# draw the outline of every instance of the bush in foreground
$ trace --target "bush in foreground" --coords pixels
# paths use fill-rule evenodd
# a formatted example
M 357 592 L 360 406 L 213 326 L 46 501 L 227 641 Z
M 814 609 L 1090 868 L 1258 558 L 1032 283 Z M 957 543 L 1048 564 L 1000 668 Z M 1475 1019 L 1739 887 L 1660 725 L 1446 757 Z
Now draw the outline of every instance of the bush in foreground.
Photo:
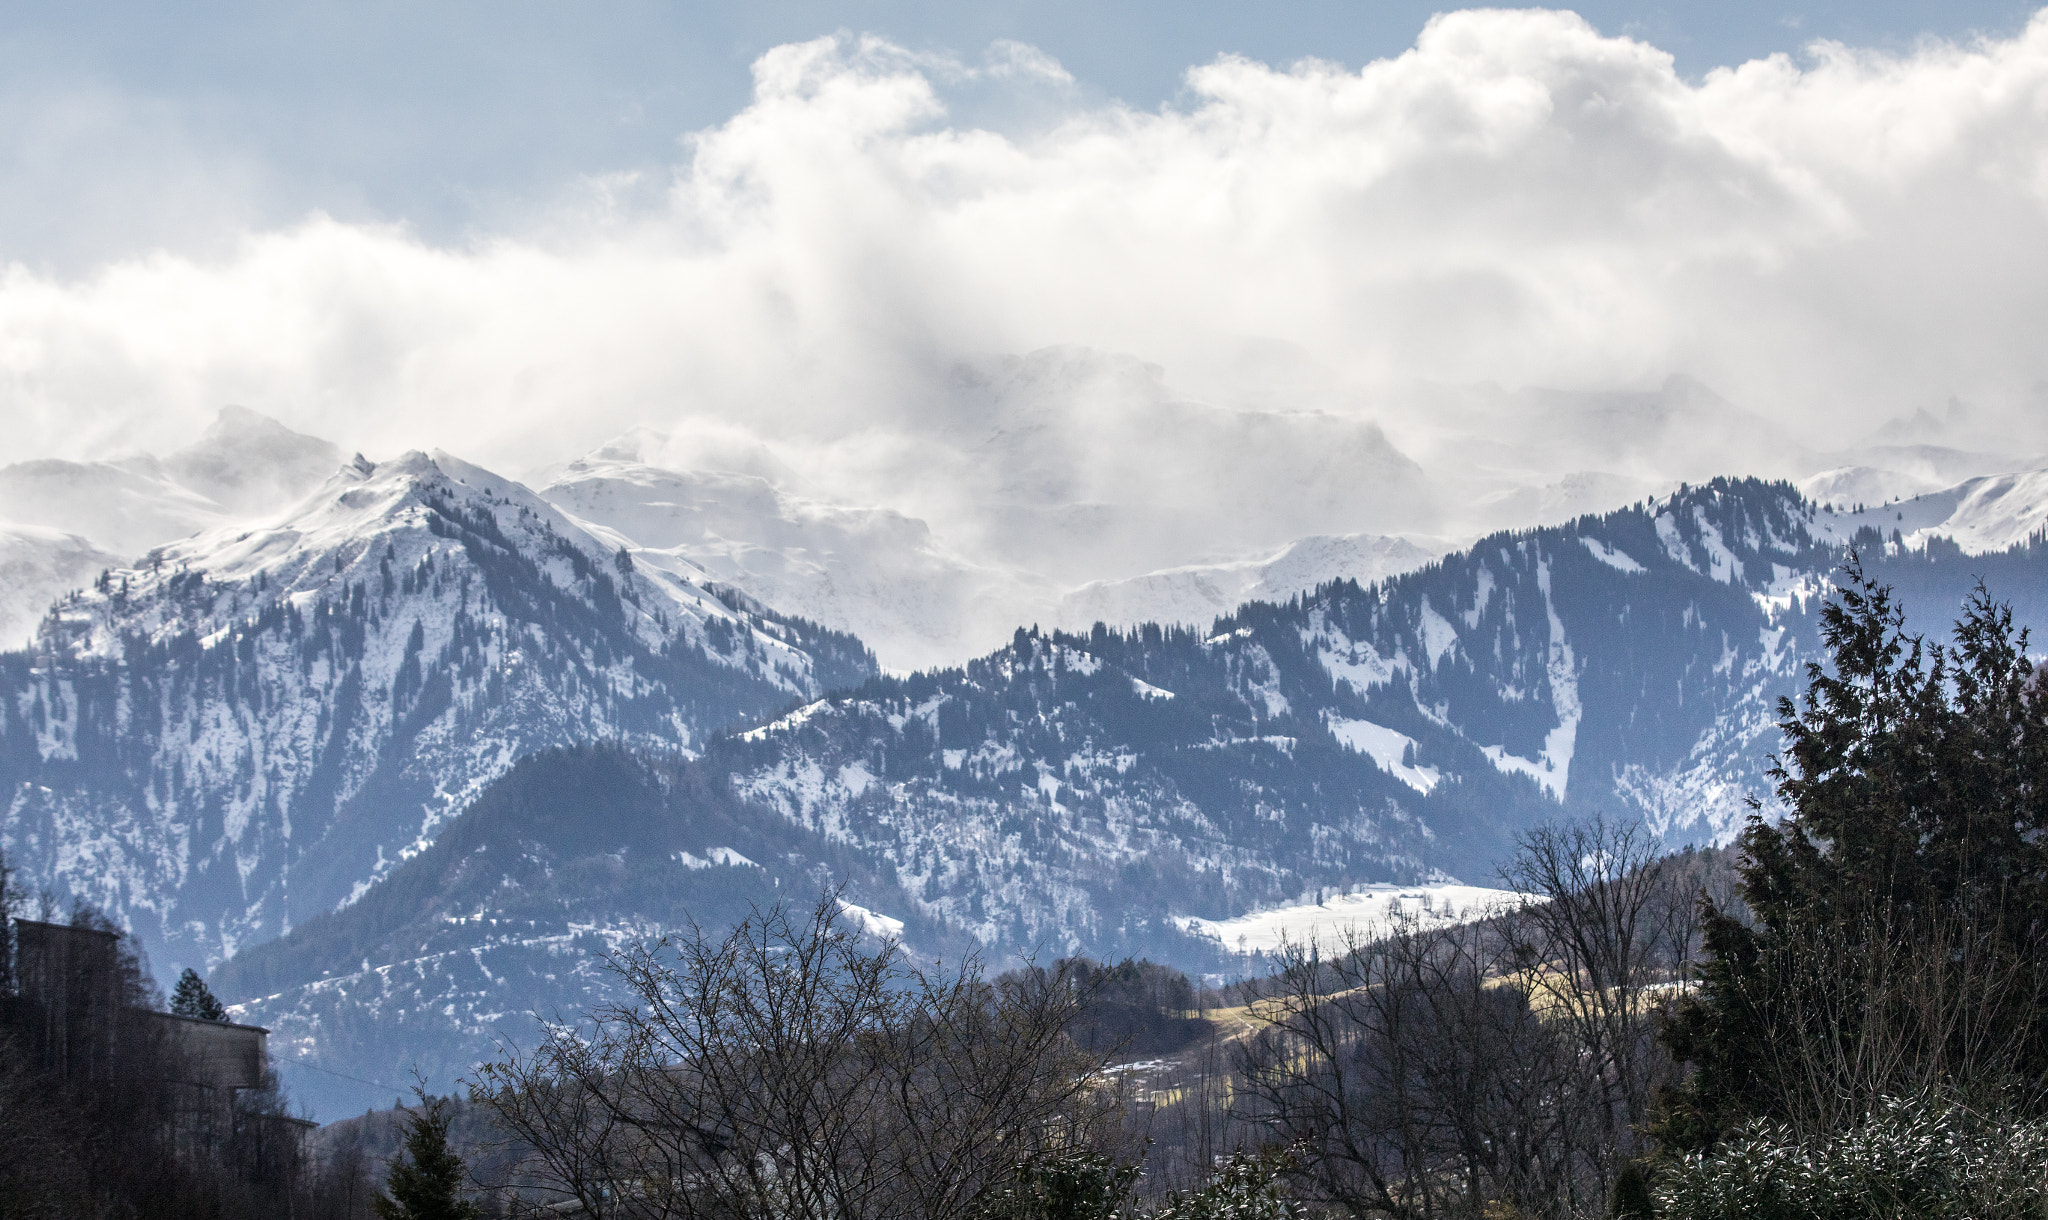
M 1904 1220 L 2001 1220 L 2043 1216 L 2048 1198 L 2048 1123 L 1996 1119 L 1950 1103 L 1887 1099 L 1866 1120 L 1839 1134 L 1801 1142 L 1786 1123 L 1767 1120 L 1752 1121 L 1709 1153 L 1688 1154 L 1667 1170 L 1658 1192 L 1665 1220 Z

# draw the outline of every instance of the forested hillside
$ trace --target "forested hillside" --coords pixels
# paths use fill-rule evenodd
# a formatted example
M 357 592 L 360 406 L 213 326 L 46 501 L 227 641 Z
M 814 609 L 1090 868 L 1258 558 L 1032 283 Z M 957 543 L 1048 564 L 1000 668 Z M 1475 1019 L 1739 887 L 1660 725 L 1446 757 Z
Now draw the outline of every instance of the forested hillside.
M 450 457 L 414 454 L 380 465 L 350 464 L 293 514 L 269 528 L 206 534 L 154 551 L 136 568 L 111 570 L 51 610 L 32 651 L 0 656 L 0 775 L 11 860 L 26 883 L 84 896 L 135 931 L 160 961 L 208 964 L 354 898 L 412 854 L 522 755 L 588 740 L 622 740 L 660 751 L 691 748 L 721 728 L 865 677 L 873 660 L 856 641 L 670 576 L 648 577 L 522 488 Z

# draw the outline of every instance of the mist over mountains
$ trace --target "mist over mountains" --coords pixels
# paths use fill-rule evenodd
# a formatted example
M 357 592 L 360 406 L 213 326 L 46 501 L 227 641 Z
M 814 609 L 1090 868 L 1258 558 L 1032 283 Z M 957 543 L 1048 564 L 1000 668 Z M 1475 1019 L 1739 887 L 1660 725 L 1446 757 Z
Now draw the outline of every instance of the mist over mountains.
M 103 461 L 31 460 L 0 467 L 0 573 L 7 578 L 0 599 L 0 644 L 10 648 L 24 642 L 50 603 L 62 592 L 82 586 L 93 574 L 154 547 L 238 519 L 261 517 L 298 499 L 332 474 L 343 453 L 327 441 L 293 432 L 271 418 L 231 405 L 196 440 L 161 459 L 145 452 Z
M 1151 504 L 1081 499 L 1118 488 L 1114 475 L 1060 472 L 1072 449 L 1045 436 L 989 432 L 977 451 L 1011 499 L 966 522 L 809 498 L 760 450 L 697 451 L 704 467 L 673 469 L 674 439 L 642 431 L 546 470 L 538 491 L 444 453 L 346 459 L 301 487 L 331 447 L 243 411 L 164 461 L 10 466 L 0 485 L 60 487 L 18 531 L 68 561 L 72 589 L 41 607 L 31 648 L 0 657 L 0 777 L 9 861 L 29 884 L 88 899 L 134 928 L 157 962 L 211 969 L 240 1016 L 272 1026 L 293 1059 L 337 1074 L 293 1082 L 318 1107 L 355 1107 L 367 1099 L 346 1078 L 387 1081 L 416 1061 L 449 1079 L 537 1011 L 599 998 L 590 954 L 799 890 L 839 885 L 861 919 L 929 954 L 1136 953 L 1209 974 L 1253 967 L 1203 928 L 1375 884 L 1484 883 L 1522 829 L 1569 816 L 1637 818 L 1671 843 L 1725 841 L 1766 783 L 1776 706 L 1818 651 L 1813 612 L 1850 544 L 1905 596 L 1918 628 L 1937 631 L 1978 576 L 2030 623 L 2048 623 L 2048 473 L 1977 474 L 1898 500 L 1866 497 L 2006 464 L 1968 451 L 1896 444 L 1787 456 L 1804 480 L 1714 479 L 1644 496 L 1631 475 L 1523 483 L 1485 509 L 1533 518 L 1468 542 L 1428 535 L 1318 534 L 1214 561 L 1153 528 L 1245 515 L 1256 487 L 1150 491 Z M 1264 486 L 1335 484 L 1350 463 L 1385 477 L 1301 512 L 1301 523 L 1356 521 L 1422 486 L 1403 514 L 1436 495 L 1378 432 L 1319 465 L 1330 423 L 1227 422 L 1285 440 L 1251 456 Z M 1611 442 L 1610 454 L 1676 460 L 1660 416 L 1718 408 L 1702 388 L 1681 384 L 1652 400 L 1563 399 L 1589 430 L 1639 409 L 1654 419 Z M 977 541 L 1011 517 L 1038 531 L 1086 520 L 1114 544 L 1041 570 L 1030 545 L 981 549 Z M 1150 572 L 1103 567 L 1115 553 L 1190 561 Z M 111 546 L 178 531 L 197 529 L 118 560 Z
M 528 491 L 451 457 L 413 453 L 379 464 L 353 458 L 295 508 L 261 528 L 228 527 L 157 548 L 52 605 L 32 650 L 4 657 L 8 851 L 26 876 L 93 901 L 171 960 L 210 963 L 350 899 L 432 838 L 436 827 L 521 756 L 547 746 L 613 738 L 663 750 L 690 749 L 718 729 L 871 673 L 872 656 L 854 639 L 663 574 L 641 574 L 624 554 L 592 538 Z

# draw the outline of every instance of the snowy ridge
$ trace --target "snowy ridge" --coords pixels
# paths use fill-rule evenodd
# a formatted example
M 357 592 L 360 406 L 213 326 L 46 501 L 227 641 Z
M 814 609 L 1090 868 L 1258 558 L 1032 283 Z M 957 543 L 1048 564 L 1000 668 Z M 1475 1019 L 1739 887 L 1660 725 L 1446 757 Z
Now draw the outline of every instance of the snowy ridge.
M 1936 490 L 1927 490 L 1881 503 L 1865 503 L 1861 509 L 1823 510 L 1816 517 L 1816 527 L 1827 536 L 1845 542 L 1866 528 L 1889 540 L 1897 532 L 1900 544 L 1911 550 L 1923 550 L 1936 538 L 1952 543 L 1968 556 L 2010 549 L 2048 530 L 2048 468 L 2019 473 L 1984 476 Z
M 870 672 L 857 643 L 741 605 L 671 574 L 649 575 L 520 486 L 444 454 L 411 453 L 378 465 L 357 458 L 285 515 L 260 529 L 225 528 L 161 547 L 57 605 L 44 622 L 33 657 L 0 658 L 0 740 L 35 745 L 1 765 L 9 855 L 41 879 L 73 889 L 130 921 L 174 960 L 211 961 L 356 895 L 433 839 L 437 827 L 521 756 L 543 746 L 616 737 L 661 750 L 691 750 L 712 730 Z M 89 754 L 107 761 L 84 772 L 61 764 Z

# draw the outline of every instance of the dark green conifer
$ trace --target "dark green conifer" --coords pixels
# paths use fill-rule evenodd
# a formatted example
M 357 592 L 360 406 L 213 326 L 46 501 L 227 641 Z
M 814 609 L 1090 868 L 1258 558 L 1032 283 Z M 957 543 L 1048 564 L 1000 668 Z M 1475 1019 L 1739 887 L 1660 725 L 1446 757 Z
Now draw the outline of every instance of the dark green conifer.
M 1609 1214 L 1610 1220 L 1654 1220 L 1657 1214 L 1647 1175 L 1642 1164 L 1632 1160 L 1623 1165 L 1615 1180 L 1610 1201 Z
M 2013 631 L 2010 610 L 1977 588 L 1947 645 L 1909 634 L 1891 590 L 1870 580 L 1852 555 L 1845 583 L 1822 609 L 1822 634 L 1832 665 L 1810 665 L 1803 706 L 1780 702 L 1785 747 L 1772 774 L 1788 815 L 1776 825 L 1753 813 L 1743 837 L 1742 890 L 1752 918 L 1709 908 L 1699 989 L 1676 1005 L 1663 1033 L 1668 1047 L 1695 1070 L 1669 1097 L 1657 1136 L 1668 1152 L 1707 1149 L 1750 1118 L 1807 1119 L 1784 1068 L 1786 1041 L 1802 1041 L 1823 1056 L 1864 1044 L 1879 1021 L 1897 1064 L 1861 1083 L 1850 1108 L 1874 1106 L 1882 1096 L 1964 1091 L 2002 1105 L 1981 1091 L 1999 1081 L 2037 1081 L 2048 1068 L 2048 1028 L 2035 966 L 2048 942 L 2048 699 L 2027 656 L 2027 634 Z M 1965 1018 L 1947 1034 L 1912 1009 L 1932 996 Z M 1840 983 L 1845 971 L 1868 970 L 1868 998 Z M 2010 1099 L 2036 1109 L 2042 1098 Z
M 225 1008 L 210 991 L 201 976 L 193 969 L 188 967 L 182 973 L 176 985 L 171 1002 L 171 1012 L 175 1015 L 214 1021 L 226 1021 L 228 1016 Z
M 404 1153 L 391 1164 L 387 1180 L 387 1192 L 372 1201 L 379 1220 L 479 1220 L 482 1211 L 474 1202 L 463 1200 L 461 1192 L 465 1174 L 464 1160 L 448 1146 L 449 1119 L 444 1099 L 429 1099 L 422 1089 L 416 1089 L 420 1104 L 411 1114 Z

